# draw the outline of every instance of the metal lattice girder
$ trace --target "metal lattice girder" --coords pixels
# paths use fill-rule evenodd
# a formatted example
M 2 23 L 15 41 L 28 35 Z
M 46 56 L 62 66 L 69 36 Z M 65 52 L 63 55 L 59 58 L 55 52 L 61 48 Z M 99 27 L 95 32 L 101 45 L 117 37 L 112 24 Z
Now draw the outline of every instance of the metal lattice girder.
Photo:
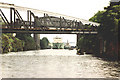
M 26 11 L 28 12 L 27 17 L 28 17 L 28 21 L 24 21 L 19 13 L 16 9 L 12 8 L 10 8 L 10 24 L 11 28 L 21 28 L 22 25 L 25 29 L 27 26 L 27 30 L 29 28 L 39 28 L 43 29 L 54 28 L 58 29 L 58 27 L 60 31 L 62 28 L 65 29 L 79 30 L 82 29 L 80 30 L 85 29 L 89 29 L 88 26 L 83 25 L 82 22 L 78 22 L 77 20 L 70 20 L 63 18 L 65 17 L 59 17 L 61 18 L 53 16 L 49 16 L 49 15 L 44 13 L 44 16 L 42 17 L 35 16 L 35 14 L 29 10 L 30 11 Z M 34 20 L 35 21 L 32 21 L 32 17 Z M 93 29 L 93 27 L 90 28 Z
M 17 6 L 13 4 L 3 3 L 0 2 L 0 6 L 1 8 L 5 8 L 10 9 L 8 8 L 12 7 L 16 9 L 21 11 L 25 11 L 29 10 L 35 13 L 37 13 L 41 14 L 39 13 L 44 14 L 45 13 L 50 15 L 58 17 L 61 16 L 67 19 L 72 20 L 77 20 L 79 22 L 80 21 L 85 25 L 86 24 L 90 24 L 95 26 L 99 26 L 99 24 L 97 23 L 86 20 L 74 17 L 61 14 L 57 13 L 53 13 L 53 12 L 46 11 L 35 9 L 25 7 Z
M 11 5 L 10 6 L 6 4 L 3 4 L 8 6 L 4 7 L 6 6 L 3 7 L 2 5 L 2 8 L 10 8 L 10 23 L 7 19 L 2 11 L 0 9 L 1 14 L 0 15 L 3 20 L 5 23 L 5 24 L 10 26 L 10 28 L 15 29 L 25 29 L 32 30 L 30 29 L 39 30 L 52 30 L 53 27 L 56 30 L 61 30 L 59 31 L 66 30 L 81 31 L 96 31 L 97 25 L 95 24 L 90 24 L 92 23 L 86 24 L 84 24 L 83 21 L 80 20 L 76 18 L 70 18 L 70 16 L 65 16 L 60 14 L 59 16 L 54 15 L 53 17 L 54 12 L 53 14 L 49 14 L 49 15 L 45 13 L 43 13 L 44 15 L 43 17 L 39 17 L 35 15 L 35 11 L 38 11 L 39 13 L 39 10 L 37 10 L 29 8 L 30 9 L 26 8 L 24 9 L 27 10 L 27 21 L 23 20 L 23 19 L 19 12 L 17 11 L 23 8 L 21 7 L 12 5 L 14 6 L 10 7 Z M 91 27 L 88 26 L 91 25 Z M 1 2 L 0 4 L 1 6 Z
M 14 8 L 10 8 L 10 20 L 11 28 L 21 28 L 22 27 L 27 28 L 28 24 L 28 22 L 23 20 L 23 19 L 19 12 Z M 13 15 L 14 15 L 14 16 L 13 17 Z
M 80 22 L 69 20 L 68 20 L 63 17 L 61 18 L 62 17 L 58 18 L 60 17 L 48 16 L 48 14 L 44 14 L 44 17 L 38 17 L 38 16 L 33 18 L 35 18 L 35 26 L 41 27 L 41 26 L 45 27 L 43 26 L 47 27 L 60 28 L 67 28 L 65 29 L 70 28 L 77 29 L 75 28 L 79 29 L 82 28 L 82 23 Z
M 0 16 L 4 23 L 5 23 L 4 27 L 5 26 L 9 27 L 10 25 L 10 24 L 4 13 L 3 13 L 1 9 L 0 10 Z

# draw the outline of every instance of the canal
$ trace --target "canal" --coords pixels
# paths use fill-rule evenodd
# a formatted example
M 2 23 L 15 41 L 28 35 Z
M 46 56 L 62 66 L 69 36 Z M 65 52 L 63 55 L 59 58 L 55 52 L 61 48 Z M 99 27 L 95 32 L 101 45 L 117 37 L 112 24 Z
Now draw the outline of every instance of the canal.
M 7 54 L 2 55 L 1 53 L 0 56 L 0 60 L 1 58 L 0 64 L 1 62 L 1 69 L 0 67 L 1 72 L 1 76 L 4 78 L 117 78 L 119 77 L 120 69 L 120 65 L 118 62 L 106 61 L 102 60 L 101 58 L 95 57 L 90 54 L 80 55 L 76 55 L 76 50 L 58 50 L 49 49 L 45 50 L 37 50 L 33 51 L 15 52 L 11 52 Z

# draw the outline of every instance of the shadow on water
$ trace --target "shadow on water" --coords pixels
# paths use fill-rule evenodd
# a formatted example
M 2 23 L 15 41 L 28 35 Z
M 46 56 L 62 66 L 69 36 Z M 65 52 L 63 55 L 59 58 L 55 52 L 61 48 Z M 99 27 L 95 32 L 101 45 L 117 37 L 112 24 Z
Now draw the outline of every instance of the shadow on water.
M 105 71 L 105 72 L 110 74 L 112 76 L 119 77 L 120 73 L 120 62 L 117 56 L 113 56 L 113 57 L 105 55 L 101 55 L 91 54 L 93 58 L 94 57 L 95 57 L 100 60 L 101 60 L 106 62 L 101 64 L 101 65 Z M 104 69 L 108 69 L 108 71 L 107 71 Z
M 92 54 L 93 58 L 94 57 L 100 58 L 105 61 L 109 61 L 116 62 L 116 61 L 120 63 L 120 61 L 117 55 L 115 56 L 111 56 L 100 54 L 102 55 L 98 54 Z

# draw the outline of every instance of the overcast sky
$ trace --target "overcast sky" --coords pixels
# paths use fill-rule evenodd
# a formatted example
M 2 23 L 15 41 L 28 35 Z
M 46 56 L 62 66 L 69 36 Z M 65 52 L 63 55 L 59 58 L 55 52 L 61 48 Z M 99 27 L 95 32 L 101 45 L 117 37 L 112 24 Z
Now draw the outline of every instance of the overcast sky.
M 30 7 L 28 8 L 33 8 L 41 10 L 44 10 L 52 12 L 64 14 L 70 16 L 76 17 L 84 19 L 88 19 L 87 20 L 93 16 L 98 10 L 103 10 L 105 6 L 108 6 L 109 5 L 109 1 L 111 0 L 0 0 L 0 2 L 2 2 L 14 4 L 19 6 Z
M 104 6 L 105 7 L 109 5 L 109 1 L 111 0 L 0 0 L 0 2 L 3 2 L 18 5 L 16 6 L 20 6 L 32 8 L 42 10 L 53 12 L 63 14 L 70 16 L 71 16 L 83 19 L 89 20 L 89 18 L 91 18 L 96 13 L 100 10 L 104 10 Z M 41 35 L 41 39 L 43 37 L 48 37 L 48 38 L 50 41 L 51 42 L 53 41 L 53 37 L 58 36 L 59 38 L 59 36 L 63 38 L 63 42 L 66 42 L 68 40 L 70 42 L 75 42 L 74 45 L 76 44 L 76 35 L 61 35 L 63 34 L 59 35 L 43 35 L 45 34 Z

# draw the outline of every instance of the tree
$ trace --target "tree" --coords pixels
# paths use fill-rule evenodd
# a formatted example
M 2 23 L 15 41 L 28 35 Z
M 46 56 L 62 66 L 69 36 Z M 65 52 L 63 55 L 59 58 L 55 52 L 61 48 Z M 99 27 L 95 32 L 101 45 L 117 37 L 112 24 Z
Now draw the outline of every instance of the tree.
M 12 45 L 10 44 L 14 41 L 13 40 L 8 38 L 10 37 L 5 34 L 2 34 L 2 53 L 6 53 L 11 51 L 12 49 Z
M 81 36 L 78 42 L 79 46 L 78 44 L 78 48 L 82 50 L 82 51 L 86 51 L 88 53 L 97 53 L 98 46 L 98 42 L 97 35 L 91 35 L 85 34 L 87 35 L 81 35 Z
M 12 51 L 16 52 L 17 51 L 22 51 L 24 46 L 24 42 L 21 40 L 13 36 L 11 35 L 13 34 L 7 34 L 9 33 L 5 34 L 2 34 L 2 37 L 0 41 L 2 44 L 1 48 L 2 46 L 2 53 L 6 53 Z
M 98 11 L 93 17 L 89 19 L 89 21 L 98 22 L 96 23 L 101 23 L 103 15 L 103 13 L 106 11 Z
M 98 29 L 99 33 L 105 40 L 110 41 L 111 41 L 111 40 L 115 42 L 117 40 L 118 34 L 118 25 L 120 17 L 120 11 L 119 13 L 120 9 L 120 5 L 113 5 L 115 6 L 111 6 L 110 8 L 107 8 L 106 12 L 104 12 L 101 23 L 100 27 Z
M 18 38 L 21 40 L 23 40 L 25 42 L 24 45 L 24 50 L 35 50 L 36 48 L 35 42 L 33 38 L 32 39 L 31 34 L 27 34 L 17 33 L 16 36 Z
M 49 40 L 45 37 L 43 37 L 41 41 L 40 39 L 40 43 L 41 49 L 47 49 L 49 44 Z
M 25 42 L 15 37 L 12 37 L 13 41 L 12 46 L 13 49 L 11 50 L 15 52 L 19 51 L 23 51 L 24 43 Z
M 118 48 L 117 50 L 118 46 L 118 40 L 120 36 L 118 36 L 118 30 L 120 26 L 119 27 L 120 21 L 120 4 L 115 5 L 117 4 L 106 7 L 104 11 L 102 12 L 104 13 L 97 12 L 99 13 L 97 13 L 91 18 L 89 19 L 92 21 L 101 23 L 100 24 L 100 26 L 98 28 L 98 33 L 99 37 L 100 37 L 106 42 L 106 46 L 103 47 L 106 47 L 106 53 L 107 53 L 109 57 L 110 54 L 113 58 L 114 55 L 114 57 L 118 57 Z
M 89 53 L 89 52 L 92 53 L 90 52 L 94 53 L 97 53 L 98 51 L 98 45 L 99 47 L 98 41 L 99 43 L 97 36 L 98 35 L 81 35 L 81 36 L 78 42 L 78 48 L 79 48 L 83 51 L 85 51 Z M 93 17 L 89 19 L 90 21 L 94 22 L 101 23 L 103 16 L 103 15 L 105 11 L 98 11 Z M 86 25 L 84 26 L 91 28 L 95 26 L 92 25 Z
M 98 27 L 98 31 L 99 35 L 103 37 L 105 39 L 103 40 L 111 41 L 111 40 L 115 42 L 117 40 L 118 34 L 118 26 L 120 18 L 120 5 L 115 5 L 111 6 L 105 8 L 107 9 L 103 11 L 98 11 L 93 17 L 89 19 L 91 21 L 100 23 L 102 24 Z

